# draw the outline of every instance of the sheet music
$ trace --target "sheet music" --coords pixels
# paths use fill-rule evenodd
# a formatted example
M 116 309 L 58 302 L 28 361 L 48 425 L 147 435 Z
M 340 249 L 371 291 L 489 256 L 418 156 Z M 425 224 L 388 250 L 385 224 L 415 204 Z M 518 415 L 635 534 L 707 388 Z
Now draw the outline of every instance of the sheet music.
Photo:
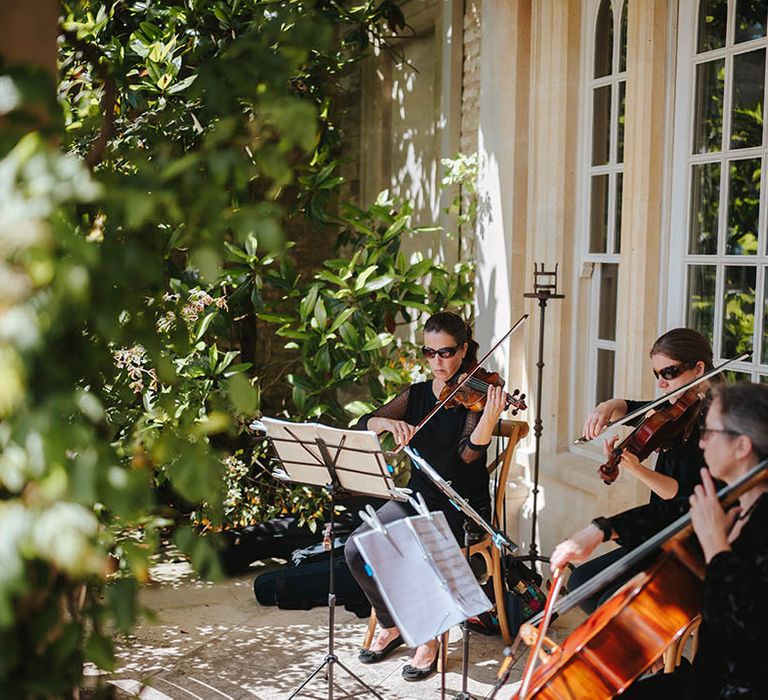
M 374 529 L 354 536 L 355 542 L 373 575 L 376 584 L 406 643 L 414 647 L 426 642 L 468 618 L 490 609 L 492 605 L 475 580 L 448 526 L 443 513 L 437 512 L 427 516 L 413 516 L 386 525 L 386 534 Z
M 317 442 L 318 438 L 326 444 L 339 485 L 346 491 L 390 499 L 407 500 L 407 494 L 395 486 L 390 469 L 387 465 L 377 436 L 375 432 L 339 429 L 314 423 L 296 423 L 269 418 L 262 418 L 262 422 L 282 464 L 282 469 L 275 471 L 274 475 L 281 480 L 307 484 L 325 486 L 333 481 Z

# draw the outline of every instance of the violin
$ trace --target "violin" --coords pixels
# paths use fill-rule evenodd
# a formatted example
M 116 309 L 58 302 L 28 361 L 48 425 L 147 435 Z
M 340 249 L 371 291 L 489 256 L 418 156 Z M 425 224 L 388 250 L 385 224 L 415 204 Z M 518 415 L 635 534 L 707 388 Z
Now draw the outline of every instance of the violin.
M 655 451 L 663 449 L 681 435 L 684 439 L 688 439 L 698 417 L 706 395 L 697 387 L 692 386 L 678 397 L 675 403 L 648 415 L 634 430 L 615 446 L 606 463 L 599 467 L 598 472 L 605 484 L 610 485 L 618 478 L 622 452 L 626 450 L 635 455 L 641 462 Z
M 460 382 L 457 376 L 447 383 L 440 393 L 439 401 L 445 401 L 445 408 L 453 408 L 460 405 L 472 411 L 479 412 L 484 410 L 487 397 L 488 386 L 504 387 L 505 382 L 498 373 L 489 371 L 479 367 L 471 366 L 468 371 L 474 370 L 469 378 L 455 391 Z M 519 389 L 515 389 L 512 394 L 505 393 L 506 409 L 512 407 L 512 414 L 515 415 L 520 411 L 526 410 L 525 394 L 521 394 Z

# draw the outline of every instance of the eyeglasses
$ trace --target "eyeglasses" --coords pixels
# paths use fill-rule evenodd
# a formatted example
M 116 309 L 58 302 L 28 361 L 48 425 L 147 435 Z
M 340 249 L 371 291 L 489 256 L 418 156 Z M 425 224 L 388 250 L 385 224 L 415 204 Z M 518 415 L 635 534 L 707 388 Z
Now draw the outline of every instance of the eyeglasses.
M 737 431 L 728 429 L 713 429 L 705 427 L 701 427 L 700 430 L 700 437 L 703 439 L 707 439 L 711 434 L 715 434 L 719 433 L 728 434 L 736 436 L 742 434 Z
M 428 359 L 432 359 L 437 355 L 444 359 L 452 358 L 459 350 L 459 346 L 447 347 L 436 349 L 424 346 L 421 349 L 422 356 Z
M 695 363 L 679 363 L 679 364 L 667 366 L 659 370 L 653 369 L 653 373 L 656 379 L 662 378 L 669 381 L 678 377 L 685 371 L 694 367 L 695 367 Z

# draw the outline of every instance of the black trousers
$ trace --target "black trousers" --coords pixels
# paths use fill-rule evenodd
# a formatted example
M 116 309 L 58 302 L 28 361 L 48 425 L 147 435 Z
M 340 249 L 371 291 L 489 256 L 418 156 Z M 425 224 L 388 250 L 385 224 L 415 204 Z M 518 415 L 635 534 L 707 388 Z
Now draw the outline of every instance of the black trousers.
M 364 524 L 355 530 L 345 545 L 345 555 L 348 566 L 358 584 L 370 602 L 382 627 L 394 627 L 395 623 L 380 594 L 375 580 L 366 573 L 364 560 L 354 541 L 354 536 L 370 530 L 368 526 Z M 379 519 L 383 525 L 408 517 L 416 515 L 416 511 L 410 504 L 396 501 L 390 501 L 376 511 Z M 441 509 L 445 515 L 450 528 L 460 545 L 464 544 L 464 531 L 463 527 L 465 520 L 464 514 L 454 508 Z M 477 533 L 471 530 L 470 535 L 470 541 L 477 539 Z M 484 518 L 488 515 L 481 509 L 475 508 Z

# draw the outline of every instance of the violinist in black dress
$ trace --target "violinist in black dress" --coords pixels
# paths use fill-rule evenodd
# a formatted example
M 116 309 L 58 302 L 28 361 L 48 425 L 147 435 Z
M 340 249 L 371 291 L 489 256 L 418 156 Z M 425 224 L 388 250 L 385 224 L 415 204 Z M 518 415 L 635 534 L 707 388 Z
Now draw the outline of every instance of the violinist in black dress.
M 390 432 L 399 445 L 409 444 L 484 517 L 490 516 L 489 480 L 486 465 L 486 453 L 495 425 L 506 406 L 505 393 L 501 387 L 489 385 L 484 409 L 480 414 L 461 406 L 440 409 L 417 433 L 414 428 L 435 407 L 445 385 L 475 364 L 478 345 L 472 338 L 471 330 L 461 317 L 451 312 L 440 312 L 430 317 L 424 327 L 424 344 L 422 351 L 433 378 L 410 386 L 388 403 L 359 420 L 358 427 L 379 433 Z M 404 642 L 379 593 L 375 583 L 366 573 L 364 562 L 351 536 L 344 551 L 350 570 L 369 599 L 379 622 L 378 632 L 369 649 L 360 651 L 360 662 L 373 663 L 381 660 Z M 462 544 L 464 517 L 420 470 L 414 469 L 407 487 L 423 496 L 430 509 L 443 511 L 453 533 Z M 432 640 L 416 648 L 412 661 L 402 669 L 405 680 L 419 680 L 431 674 L 436 666 L 438 641 Z M 390 501 L 376 512 L 383 524 L 416 514 L 410 504 Z M 364 525 L 355 534 L 368 529 Z
M 705 465 L 703 453 L 699 446 L 699 424 L 695 420 L 690 432 L 679 436 L 659 452 L 654 469 L 647 467 L 629 450 L 623 450 L 619 464 L 621 469 L 644 483 L 651 490 L 650 499 L 652 503 L 690 495 L 700 480 L 700 471 Z M 712 350 L 707 340 L 694 329 L 676 328 L 665 333 L 657 339 L 650 351 L 652 369 L 660 391 L 666 394 L 700 377 L 712 368 Z M 646 402 L 616 398 L 600 403 L 591 413 L 584 424 L 584 437 L 591 439 L 597 437 L 609 422 L 615 421 L 642 407 Z M 578 567 L 571 575 L 568 584 L 569 590 L 574 590 L 614 562 L 628 553 L 628 547 L 620 547 Z M 636 572 L 632 572 L 580 604 L 586 613 L 591 613 Z M 607 458 L 614 449 L 619 436 L 613 436 L 604 443 L 603 448 Z M 655 408 L 659 410 L 670 404 L 664 403 Z M 668 403 L 672 403 L 677 399 L 673 396 Z
M 706 566 L 698 650 L 691 666 L 685 665 L 670 674 L 656 674 L 636 682 L 620 696 L 629 700 L 695 700 L 724 699 L 755 700 L 768 698 L 768 665 L 765 658 L 765 636 L 768 625 L 768 485 L 765 478 L 741 495 L 738 506 L 725 513 L 717 497 L 713 477 L 731 484 L 768 456 L 768 386 L 741 382 L 713 387 L 712 401 L 699 440 L 708 468 L 700 471 L 701 481 L 689 497 L 651 503 L 589 525 L 556 547 L 551 557 L 551 566 L 560 568 L 568 563 L 582 561 L 607 537 L 632 547 L 637 546 L 690 509 L 691 520 Z

